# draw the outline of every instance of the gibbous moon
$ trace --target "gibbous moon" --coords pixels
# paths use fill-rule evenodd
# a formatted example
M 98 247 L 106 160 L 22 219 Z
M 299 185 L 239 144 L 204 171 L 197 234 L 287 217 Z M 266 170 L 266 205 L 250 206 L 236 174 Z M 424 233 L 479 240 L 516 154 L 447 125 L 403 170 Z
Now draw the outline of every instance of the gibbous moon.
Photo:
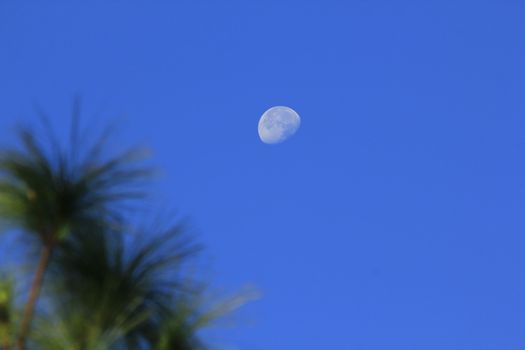
M 260 139 L 265 143 L 270 144 L 276 144 L 284 141 L 293 135 L 299 128 L 301 120 L 299 115 L 291 108 L 283 106 L 275 106 L 264 112 L 260 119 L 258 126 L 258 131 Z

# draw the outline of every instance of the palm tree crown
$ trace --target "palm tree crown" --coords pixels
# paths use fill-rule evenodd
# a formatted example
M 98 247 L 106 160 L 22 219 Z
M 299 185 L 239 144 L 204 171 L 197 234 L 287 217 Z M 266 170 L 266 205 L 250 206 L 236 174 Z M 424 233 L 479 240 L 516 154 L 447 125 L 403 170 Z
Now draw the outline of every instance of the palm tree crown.
M 68 234 L 76 224 L 80 226 L 91 221 L 99 222 L 103 219 L 114 219 L 119 214 L 110 204 L 140 195 L 138 191 L 130 190 L 151 171 L 136 163 L 142 154 L 139 149 L 132 149 L 112 157 L 104 159 L 101 154 L 105 146 L 105 138 L 101 137 L 87 153 L 83 159 L 77 159 L 59 149 L 47 153 L 38 143 L 35 134 L 28 128 L 21 128 L 19 134 L 23 149 L 9 149 L 0 155 L 0 218 L 31 233 L 37 234 L 41 238 L 43 243 L 53 243 Z

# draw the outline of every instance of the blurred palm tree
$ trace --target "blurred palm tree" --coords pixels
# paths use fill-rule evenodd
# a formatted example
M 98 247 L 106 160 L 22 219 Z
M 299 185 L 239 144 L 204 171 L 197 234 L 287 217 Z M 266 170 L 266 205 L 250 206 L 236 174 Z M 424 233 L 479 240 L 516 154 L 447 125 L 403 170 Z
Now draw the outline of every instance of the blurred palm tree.
M 34 336 L 31 343 L 35 349 L 52 350 L 144 349 L 161 350 L 199 350 L 207 348 L 198 338 L 199 330 L 233 309 L 252 295 L 240 294 L 211 305 L 204 295 L 205 286 L 188 277 L 186 269 L 189 259 L 201 249 L 187 235 L 184 225 L 178 225 L 160 232 L 152 229 L 144 230 L 127 235 L 113 234 L 104 228 L 84 230 L 62 241 L 50 266 L 50 289 L 44 294 L 50 302 L 50 313 L 37 319 Z
M 76 100 L 68 147 L 62 147 L 47 125 L 49 141 L 44 143 L 30 127 L 20 127 L 18 134 L 22 147 L 0 151 L 0 220 L 39 243 L 40 256 L 28 291 L 19 296 L 20 282 L 0 275 L 0 349 L 7 350 L 15 349 L 56 350 L 201 350 L 210 348 L 199 338 L 200 330 L 257 295 L 250 291 L 218 301 L 209 297 L 206 286 L 192 278 L 186 269 L 187 261 L 201 249 L 189 237 L 186 226 L 181 224 L 163 229 L 146 228 L 133 230 L 123 209 L 129 201 L 143 196 L 141 184 L 151 173 L 151 169 L 143 164 L 144 152 L 136 148 L 107 157 L 107 142 L 112 129 L 105 130 L 83 153 L 78 130 L 79 104 Z M 17 306 L 27 296 L 26 302 L 19 313 Z M 42 296 L 37 313 L 35 307 Z
M 30 127 L 21 127 L 18 134 L 22 147 L 8 149 L 0 154 L 0 219 L 23 232 L 38 238 L 41 246 L 40 255 L 30 288 L 18 331 L 17 346 L 18 350 L 24 350 L 36 304 L 50 259 L 59 244 L 78 229 L 91 226 L 110 226 L 118 223 L 121 216 L 119 208 L 115 204 L 142 195 L 136 185 L 151 172 L 139 162 L 145 153 L 138 149 L 132 149 L 109 157 L 105 156 L 109 132 L 104 132 L 83 154 L 79 152 L 78 118 L 79 104 L 76 100 L 70 144 L 67 149 L 62 148 L 57 138 L 50 133 L 51 147 L 44 147 Z

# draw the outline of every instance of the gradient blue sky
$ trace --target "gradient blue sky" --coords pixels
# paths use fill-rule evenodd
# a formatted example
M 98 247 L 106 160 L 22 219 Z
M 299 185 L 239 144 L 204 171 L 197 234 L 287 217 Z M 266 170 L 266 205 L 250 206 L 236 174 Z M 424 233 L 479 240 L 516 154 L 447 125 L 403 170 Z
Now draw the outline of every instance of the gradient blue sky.
M 212 260 L 214 285 L 229 291 L 251 282 L 264 291 L 264 298 L 243 309 L 239 318 L 247 323 L 235 329 L 218 331 L 213 340 L 244 350 L 339 349 L 380 350 L 519 350 L 525 347 L 525 2 L 517 0 L 355 1 L 244 1 L 65 1 L 29 2 L 5 0 L 0 2 L 0 133 L 4 141 L 11 139 L 8 128 L 20 120 L 35 121 L 34 103 L 39 103 L 63 132 L 68 124 L 72 98 L 76 92 L 84 95 L 86 120 L 100 109 L 95 126 L 108 118 L 122 119 L 122 140 L 143 142 L 155 149 L 155 162 L 166 171 L 155 187 L 161 197 L 178 209 L 191 215 Z M 272 146 L 259 142 L 256 129 L 259 115 L 271 105 L 289 105 L 301 114 L 303 123 L 298 133 L 286 143 Z

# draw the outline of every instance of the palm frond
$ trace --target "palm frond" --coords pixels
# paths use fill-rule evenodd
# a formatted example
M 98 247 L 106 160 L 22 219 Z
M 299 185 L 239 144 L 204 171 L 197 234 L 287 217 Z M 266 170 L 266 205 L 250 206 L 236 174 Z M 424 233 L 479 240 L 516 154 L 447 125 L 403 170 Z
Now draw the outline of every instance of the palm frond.
M 150 168 L 143 165 L 144 153 L 137 148 L 109 157 L 102 157 L 102 149 L 90 154 L 89 158 L 76 157 L 77 147 L 73 144 L 69 154 L 55 145 L 49 150 L 42 146 L 34 132 L 29 127 L 21 127 L 18 134 L 22 147 L 8 149 L 0 154 L 0 219 L 31 232 L 36 233 L 44 239 L 56 239 L 68 232 L 76 225 L 81 225 L 90 220 L 112 220 L 120 215 L 120 210 L 113 204 L 125 202 L 145 195 L 140 185 L 152 172 Z M 95 141 L 94 145 L 102 145 L 103 141 Z
M 137 344 L 154 341 L 158 337 L 161 320 L 169 314 L 177 300 L 190 292 L 190 284 L 180 276 L 188 259 L 199 251 L 199 247 L 186 237 L 184 226 L 175 226 L 163 232 L 143 232 L 144 234 L 134 235 L 135 241 L 126 243 L 126 235 L 107 232 L 107 227 L 99 226 L 87 227 L 64 240 L 56 249 L 54 259 L 50 269 L 50 282 L 54 288 L 50 295 L 60 295 L 60 300 L 54 300 L 54 309 L 60 317 L 67 317 L 73 313 L 81 316 L 82 323 L 71 333 L 75 333 L 75 339 L 89 339 L 88 333 L 104 334 L 119 330 L 129 349 L 136 348 Z M 69 321 L 65 323 L 74 327 L 74 322 Z

